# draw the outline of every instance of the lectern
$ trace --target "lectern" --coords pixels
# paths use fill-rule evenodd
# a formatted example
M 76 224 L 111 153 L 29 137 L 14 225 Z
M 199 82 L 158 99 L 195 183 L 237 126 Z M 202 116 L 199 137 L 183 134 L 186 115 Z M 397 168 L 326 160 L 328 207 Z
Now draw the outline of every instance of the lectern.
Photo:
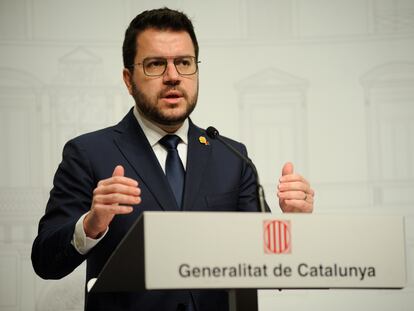
M 89 292 L 109 292 L 146 290 L 207 289 L 229 289 L 230 311 L 257 311 L 257 289 L 340 288 L 404 288 L 406 280 L 405 246 L 403 217 L 391 216 L 292 214 L 248 213 L 222 212 L 216 213 L 204 212 L 144 212 L 132 227 L 108 260 L 97 279 L 89 280 L 88 287 Z

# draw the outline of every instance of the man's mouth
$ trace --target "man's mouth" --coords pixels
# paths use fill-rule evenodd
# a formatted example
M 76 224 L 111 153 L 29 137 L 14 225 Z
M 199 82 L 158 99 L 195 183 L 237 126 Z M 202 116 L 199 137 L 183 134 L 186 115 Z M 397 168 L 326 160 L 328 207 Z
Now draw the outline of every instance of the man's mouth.
M 169 91 L 163 94 L 162 95 L 161 99 L 171 104 L 179 103 L 178 102 L 179 100 L 183 98 L 183 94 L 181 92 L 177 91 Z

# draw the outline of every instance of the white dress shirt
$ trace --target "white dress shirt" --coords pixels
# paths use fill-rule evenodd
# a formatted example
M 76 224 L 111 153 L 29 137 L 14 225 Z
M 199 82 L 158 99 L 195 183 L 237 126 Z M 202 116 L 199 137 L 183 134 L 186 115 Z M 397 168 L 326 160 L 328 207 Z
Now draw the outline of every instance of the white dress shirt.
M 133 113 L 143 131 L 159 162 L 165 174 L 165 164 L 168 152 L 159 142 L 160 139 L 166 135 L 171 133 L 166 132 L 152 123 L 148 120 L 141 116 L 136 107 L 134 105 Z M 84 218 L 89 213 L 86 213 L 80 217 L 75 226 L 75 229 L 71 243 L 79 253 L 84 255 L 94 247 L 105 236 L 109 229 L 108 227 L 104 233 L 99 239 L 93 239 L 86 236 L 83 225 Z M 174 134 L 181 138 L 181 142 L 178 144 L 177 149 L 184 168 L 186 170 L 188 143 L 188 138 L 189 122 L 187 118 L 183 124 Z

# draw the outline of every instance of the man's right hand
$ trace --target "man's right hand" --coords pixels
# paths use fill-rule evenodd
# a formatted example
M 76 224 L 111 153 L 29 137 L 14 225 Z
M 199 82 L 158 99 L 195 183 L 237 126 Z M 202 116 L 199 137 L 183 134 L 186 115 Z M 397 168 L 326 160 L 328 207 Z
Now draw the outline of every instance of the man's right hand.
M 86 236 L 94 239 L 99 238 L 106 230 L 115 215 L 120 214 L 127 214 L 132 212 L 134 208 L 130 205 L 135 205 L 141 203 L 141 191 L 136 180 L 124 176 L 124 169 L 121 165 L 115 166 L 112 177 L 99 181 L 97 186 L 93 192 L 93 199 L 91 209 L 84 219 L 83 225 Z

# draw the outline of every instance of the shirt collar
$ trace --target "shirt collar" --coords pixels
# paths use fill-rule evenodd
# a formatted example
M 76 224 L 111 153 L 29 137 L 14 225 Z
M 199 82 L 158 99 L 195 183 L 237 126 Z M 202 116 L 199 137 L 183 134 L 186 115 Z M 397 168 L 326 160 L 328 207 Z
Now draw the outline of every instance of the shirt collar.
M 168 133 L 163 130 L 144 117 L 142 117 L 135 104 L 133 111 L 134 115 L 142 129 L 150 144 L 152 148 L 157 144 L 161 138 L 168 134 L 174 134 L 180 137 L 181 141 L 188 146 L 188 138 L 189 122 L 187 117 L 181 127 L 174 133 Z

